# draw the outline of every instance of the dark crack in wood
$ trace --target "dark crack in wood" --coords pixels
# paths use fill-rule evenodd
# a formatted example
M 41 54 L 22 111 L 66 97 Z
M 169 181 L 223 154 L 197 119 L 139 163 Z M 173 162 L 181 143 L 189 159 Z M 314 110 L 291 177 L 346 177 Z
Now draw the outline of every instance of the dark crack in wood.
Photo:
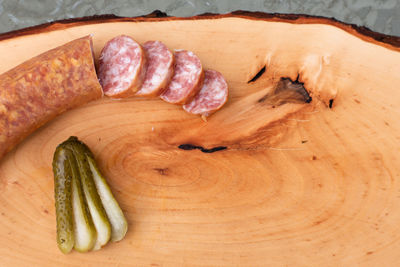
M 204 153 L 211 153 L 223 150 L 225 150 L 228 148 L 225 146 L 220 146 L 208 149 L 204 148 L 200 146 L 196 146 L 191 144 L 182 144 L 178 146 L 179 149 L 186 150 L 193 150 L 197 149 Z
M 334 99 L 330 99 L 329 102 L 329 108 L 331 109 L 333 106 Z
M 251 83 L 254 82 L 262 76 L 266 70 L 266 66 L 264 65 L 265 66 L 261 69 L 260 70 L 254 77 L 247 82 L 247 83 Z

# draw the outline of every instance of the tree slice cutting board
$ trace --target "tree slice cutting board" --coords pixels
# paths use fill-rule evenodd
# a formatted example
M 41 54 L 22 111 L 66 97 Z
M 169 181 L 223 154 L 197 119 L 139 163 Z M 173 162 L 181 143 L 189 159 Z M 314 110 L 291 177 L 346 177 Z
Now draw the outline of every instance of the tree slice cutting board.
M 65 113 L 35 132 L 2 160 L 0 166 L 0 266 L 9 266 L 228 266 L 398 266 L 400 262 L 400 106 L 400 39 L 375 33 L 328 19 L 293 15 L 284 16 L 238 12 L 227 15 L 208 15 L 189 18 L 160 18 L 155 15 L 139 18 L 100 17 L 63 21 L 0 35 L 0 73 L 38 54 L 76 38 L 92 33 L 96 58 L 107 40 L 119 34 L 129 35 L 141 43 L 150 40 L 161 40 L 171 49 L 186 49 L 194 51 L 200 58 L 204 67 L 219 70 L 226 78 L 230 88 L 229 100 L 225 107 L 204 122 L 201 118 L 188 114 L 179 106 L 168 104 L 158 99 L 131 98 L 122 100 L 112 100 L 105 98 Z M 76 135 L 91 147 L 129 221 L 129 230 L 122 242 L 109 244 L 101 250 L 84 254 L 76 252 L 64 255 L 57 249 L 51 160 L 56 146 L 71 135 Z M 282 78 L 290 79 L 296 86 L 304 86 L 312 102 L 287 101 L 285 94 L 273 94 Z M 227 148 L 213 153 L 203 152 L 216 147 Z M 183 150 L 182 148 L 200 147 L 204 149 Z

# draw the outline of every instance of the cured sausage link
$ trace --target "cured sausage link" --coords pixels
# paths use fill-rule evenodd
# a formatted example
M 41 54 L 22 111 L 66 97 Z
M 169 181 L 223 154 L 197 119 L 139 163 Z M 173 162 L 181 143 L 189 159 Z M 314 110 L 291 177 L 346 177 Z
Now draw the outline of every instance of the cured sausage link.
M 175 104 L 184 104 L 190 102 L 194 97 L 198 93 L 202 86 L 204 78 L 204 72 L 200 60 L 193 52 L 184 50 L 177 50 L 175 53 L 175 70 L 172 79 L 164 93 L 160 96 L 164 101 Z
M 90 35 L 68 43 L 39 55 L 0 75 L 0 158 L 36 129 L 61 113 L 67 110 L 101 97 L 102 89 L 98 81 L 95 69 L 92 48 L 92 41 Z
M 188 112 L 194 114 L 198 114 L 204 116 L 208 116 L 222 107 L 226 103 L 228 96 L 228 86 L 222 74 L 214 70 L 206 70 L 205 73 L 204 84 L 199 92 L 192 101 L 184 105 L 183 104 L 183 109 Z
M 101 52 L 99 60 L 99 69 L 98 73 L 100 82 L 102 86 L 105 95 L 114 98 L 123 98 L 133 96 L 141 87 L 146 75 L 146 70 L 147 62 L 145 53 L 139 43 L 138 43 L 130 37 L 125 35 L 120 35 L 108 41 Z
M 141 88 L 136 94 L 138 96 L 158 96 L 164 92 L 171 79 L 174 72 L 174 57 L 172 53 L 162 42 L 158 41 L 149 41 L 142 45 L 147 55 L 147 65 L 146 76 Z

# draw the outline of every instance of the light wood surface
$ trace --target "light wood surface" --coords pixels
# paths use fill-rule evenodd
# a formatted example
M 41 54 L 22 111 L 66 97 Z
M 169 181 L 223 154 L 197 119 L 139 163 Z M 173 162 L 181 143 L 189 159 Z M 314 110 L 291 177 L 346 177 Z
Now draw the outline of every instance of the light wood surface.
M 201 59 L 204 67 L 219 70 L 226 78 L 230 88 L 229 100 L 225 107 L 204 122 L 198 117 L 185 113 L 181 107 L 155 99 L 100 100 L 67 112 L 37 131 L 4 158 L 0 165 L 0 266 L 9 266 L 304 266 L 398 266 L 400 262 L 400 168 L 399 160 L 400 140 L 400 49 L 390 45 L 381 44 L 366 36 L 327 24 L 327 20 L 300 22 L 227 17 L 181 20 L 169 19 L 120 20 L 49 26 L 47 30 L 0 41 L 0 73 L 39 53 L 84 35 L 93 34 L 96 57 L 107 40 L 119 34 L 127 34 L 142 43 L 148 40 L 161 40 L 171 49 L 186 49 L 194 51 Z M 129 229 L 125 239 L 95 252 L 64 255 L 57 249 L 51 160 L 56 146 L 71 135 L 76 135 L 91 147 L 129 221 Z M 282 76 L 296 80 L 297 75 L 313 99 L 311 103 L 290 103 L 274 107 L 259 100 L 269 93 Z M 208 148 L 226 146 L 226 150 L 210 153 L 177 149 L 180 144 L 191 144 Z M 265 65 L 267 70 L 253 83 L 247 83 Z

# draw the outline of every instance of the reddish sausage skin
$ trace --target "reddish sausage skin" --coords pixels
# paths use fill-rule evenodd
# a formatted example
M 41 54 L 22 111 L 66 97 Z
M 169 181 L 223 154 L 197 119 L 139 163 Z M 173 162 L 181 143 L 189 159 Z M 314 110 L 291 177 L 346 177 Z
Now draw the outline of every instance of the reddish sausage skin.
M 199 115 L 208 116 L 222 107 L 226 103 L 228 95 L 228 86 L 222 74 L 214 70 L 206 70 L 205 73 L 204 84 L 199 92 L 192 101 L 184 105 L 183 106 L 184 110 L 190 113 Z
M 95 70 L 92 48 L 91 36 L 86 36 L 46 52 L 31 59 L 0 75 L 0 157 L 2 157 L 16 145 L 36 129 L 61 113 L 67 110 L 98 98 L 102 97 L 102 89 L 98 81 Z
M 164 101 L 175 104 L 184 104 L 190 102 L 197 93 L 198 93 L 202 86 L 204 78 L 204 74 L 202 66 L 200 60 L 193 52 L 184 50 L 180 50 L 175 52 L 175 70 L 172 79 L 164 93 L 160 96 Z

